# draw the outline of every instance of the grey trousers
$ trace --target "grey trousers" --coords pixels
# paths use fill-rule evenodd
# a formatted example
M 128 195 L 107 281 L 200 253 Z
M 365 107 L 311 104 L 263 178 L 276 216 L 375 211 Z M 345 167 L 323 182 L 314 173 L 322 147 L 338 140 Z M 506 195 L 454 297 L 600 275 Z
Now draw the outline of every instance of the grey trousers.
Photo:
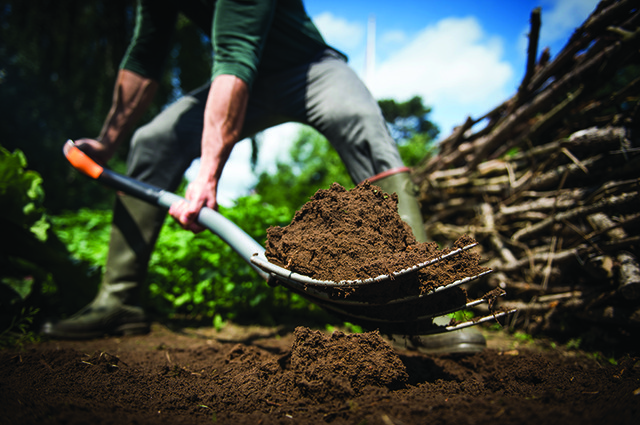
M 328 51 L 315 62 L 280 74 L 256 79 L 249 101 L 242 138 L 250 136 L 260 131 L 285 122 L 297 122 L 310 125 L 324 135 L 340 155 L 353 181 L 357 183 L 389 169 L 403 166 L 395 144 L 389 133 L 377 103 L 365 86 L 344 60 L 332 51 Z M 194 159 L 200 156 L 204 110 L 209 89 L 208 84 L 182 98 L 167 108 L 148 124 L 138 130 L 133 137 L 128 166 L 128 175 L 167 190 L 174 190 L 179 184 L 185 171 Z
M 390 135 L 377 103 L 363 83 L 341 57 L 329 49 L 314 62 L 282 73 L 256 79 L 249 100 L 242 139 L 267 128 L 286 122 L 298 122 L 312 126 L 326 137 L 339 154 L 353 181 L 357 183 L 387 170 L 403 166 L 394 141 Z M 128 162 L 128 176 L 173 192 L 181 183 L 184 173 L 194 159 L 200 156 L 204 111 L 209 89 L 207 85 L 183 97 L 165 109 L 148 124 L 137 130 L 133 137 Z M 114 213 L 109 253 L 102 291 L 119 292 L 123 301 L 131 299 L 129 292 L 144 280 L 149 259 L 166 213 L 127 196 L 119 196 Z

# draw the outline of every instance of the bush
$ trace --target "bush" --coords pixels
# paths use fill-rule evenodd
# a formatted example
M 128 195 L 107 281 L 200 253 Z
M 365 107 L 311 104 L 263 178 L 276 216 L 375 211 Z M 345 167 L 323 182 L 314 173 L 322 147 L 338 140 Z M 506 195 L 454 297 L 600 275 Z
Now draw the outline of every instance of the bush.
M 209 324 L 226 320 L 249 320 L 265 324 L 274 324 L 277 317 L 288 314 L 313 316 L 319 314 L 319 308 L 297 295 L 281 287 L 270 288 L 249 265 L 218 237 L 208 232 L 196 235 L 183 229 L 173 220 L 167 219 L 151 258 L 148 279 L 148 309 L 167 318 L 195 320 Z M 95 211 L 87 209 L 52 217 L 53 228 L 76 258 L 101 267 L 106 259 L 111 216 L 111 211 Z M 268 226 L 289 224 L 294 212 L 285 207 L 277 207 L 264 203 L 259 195 L 252 195 L 237 200 L 234 208 L 220 208 L 222 214 L 240 227 L 261 244 L 265 242 Z
M 45 314 L 52 313 L 44 299 L 56 300 L 55 304 L 64 307 L 66 302 L 72 303 L 82 291 L 67 293 L 57 291 L 58 284 L 63 287 L 69 287 L 71 282 L 80 282 L 85 283 L 92 280 L 92 270 L 85 264 L 71 258 L 66 248 L 51 230 L 50 223 L 43 206 L 44 192 L 41 185 L 43 180 L 38 173 L 27 169 L 27 162 L 23 153 L 18 149 L 12 153 L 0 146 L 0 235 L 0 309 L 3 313 L 0 317 L 0 345 L 14 345 L 24 339 L 33 339 L 34 334 L 29 334 L 32 324 L 37 322 L 38 312 Z

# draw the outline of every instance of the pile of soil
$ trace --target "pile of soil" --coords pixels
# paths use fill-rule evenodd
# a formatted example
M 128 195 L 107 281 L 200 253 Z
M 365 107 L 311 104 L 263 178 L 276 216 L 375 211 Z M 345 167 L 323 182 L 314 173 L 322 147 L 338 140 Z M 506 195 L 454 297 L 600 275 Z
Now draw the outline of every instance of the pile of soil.
M 332 299 L 348 299 L 362 304 L 349 307 L 349 314 L 340 317 L 370 329 L 379 329 L 393 333 L 416 333 L 428 331 L 433 325 L 427 315 L 440 315 L 463 307 L 469 301 L 465 289 L 456 287 L 428 297 L 416 298 L 433 292 L 437 288 L 483 273 L 489 269 L 480 266 L 480 256 L 470 251 L 464 251 L 421 269 L 393 279 L 354 286 L 352 280 L 373 278 L 403 270 L 442 256 L 456 249 L 476 244 L 470 236 L 460 237 L 451 248 L 439 249 L 436 243 L 417 243 L 410 228 L 398 215 L 398 195 L 385 193 L 380 188 L 366 181 L 348 191 L 336 182 L 328 189 L 319 190 L 295 215 L 290 224 L 284 227 L 270 227 L 267 231 L 266 255 L 269 261 L 294 272 L 321 280 L 330 280 L 338 284 L 321 288 Z M 376 319 L 386 319 L 400 324 L 387 326 Z M 391 300 L 414 298 L 411 302 L 390 303 Z M 488 298 L 494 299 L 498 294 L 489 294 Z M 424 318 L 419 324 L 417 318 Z
M 366 181 L 349 191 L 335 182 L 329 189 L 319 189 L 295 215 L 290 224 L 285 227 L 270 227 L 267 231 L 266 257 L 273 263 L 292 271 L 321 280 L 331 280 L 335 282 L 372 278 L 402 270 L 444 254 L 450 250 L 440 251 L 436 243 L 417 243 L 410 227 L 399 217 L 397 193 L 389 194 Z M 465 246 L 476 242 L 472 238 L 465 236 L 456 242 L 455 247 Z
M 548 351 L 492 347 L 483 352 L 467 356 L 430 356 L 415 352 L 395 351 L 376 332 L 361 334 L 327 333 L 299 327 L 293 332 L 270 329 L 233 334 L 202 329 L 176 333 L 155 325 L 151 335 L 86 341 L 51 341 L 28 346 L 20 351 L 0 351 L 0 423 L 5 424 L 211 424 L 364 424 L 375 425 L 433 423 L 516 424 L 565 423 L 635 425 L 640 414 L 640 364 L 637 358 L 625 357 L 616 365 L 598 363 L 592 357 L 558 350 Z

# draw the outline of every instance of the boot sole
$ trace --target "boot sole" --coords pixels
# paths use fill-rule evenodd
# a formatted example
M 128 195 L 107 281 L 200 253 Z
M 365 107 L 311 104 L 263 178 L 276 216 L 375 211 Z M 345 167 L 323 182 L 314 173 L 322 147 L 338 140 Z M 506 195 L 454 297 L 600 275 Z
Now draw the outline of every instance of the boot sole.
M 114 330 L 114 333 L 125 336 L 131 336 L 135 335 L 148 334 L 150 331 L 150 325 L 147 323 L 132 323 L 126 324 L 120 326 Z
M 130 336 L 148 334 L 150 331 L 150 324 L 143 322 L 139 323 L 130 323 L 121 325 L 112 330 L 105 330 L 81 332 L 65 331 L 45 330 L 42 334 L 54 339 L 59 339 L 80 340 L 101 338 L 107 336 Z

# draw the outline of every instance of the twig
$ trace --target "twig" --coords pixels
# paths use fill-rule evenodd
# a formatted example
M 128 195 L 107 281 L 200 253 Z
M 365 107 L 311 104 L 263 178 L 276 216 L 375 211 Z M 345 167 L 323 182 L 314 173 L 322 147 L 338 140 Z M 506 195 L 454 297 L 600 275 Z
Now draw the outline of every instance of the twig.
M 542 287 L 543 291 L 546 291 L 548 287 L 549 277 L 551 273 L 553 260 L 556 247 L 557 237 L 553 236 L 550 249 L 547 263 L 544 272 L 544 278 L 542 283 Z
M 527 53 L 527 62 L 525 75 L 518 90 L 517 98 L 519 103 L 522 104 L 529 93 L 528 86 L 536 68 L 536 64 L 540 29 L 541 25 L 541 8 L 537 7 L 531 12 L 530 21 L 530 31 L 528 37 L 529 41 Z
M 553 223 L 564 220 L 569 220 L 576 217 L 582 217 L 602 210 L 609 207 L 615 206 L 619 206 L 630 203 L 638 199 L 638 193 L 626 193 L 619 196 L 612 196 L 594 204 L 581 206 L 561 213 L 514 233 L 512 237 L 513 240 L 520 240 L 527 237 L 531 237 L 552 225 Z

